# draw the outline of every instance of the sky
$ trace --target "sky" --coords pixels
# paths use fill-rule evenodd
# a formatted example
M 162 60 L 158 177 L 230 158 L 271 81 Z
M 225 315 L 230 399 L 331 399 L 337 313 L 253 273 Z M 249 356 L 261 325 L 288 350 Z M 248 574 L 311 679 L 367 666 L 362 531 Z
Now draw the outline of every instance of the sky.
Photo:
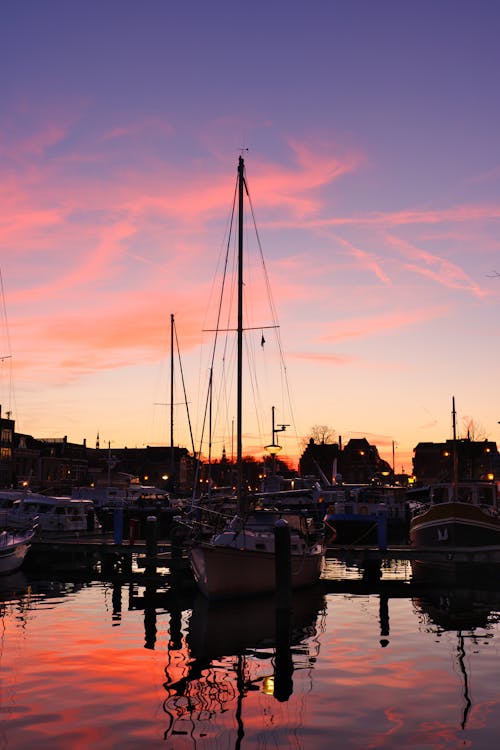
M 365 436 L 396 469 L 410 471 L 413 448 L 421 441 L 444 441 L 452 436 L 452 396 L 456 402 L 458 434 L 500 440 L 498 316 L 500 304 L 500 6 L 495 2 L 426 1 L 255 0 L 251 5 L 220 1 L 26 0 L 2 3 L 0 31 L 0 265 L 2 293 L 0 404 L 16 420 L 16 430 L 41 438 L 67 436 L 70 441 L 124 447 L 170 444 L 170 315 L 174 314 L 184 381 L 175 374 L 175 444 L 191 446 L 183 400 L 188 401 L 195 445 L 201 445 L 207 366 L 209 311 L 232 204 L 238 156 L 244 154 L 247 178 L 277 319 L 289 398 L 283 398 L 268 379 L 266 417 L 244 423 L 244 450 L 259 455 L 271 438 L 271 403 L 276 409 L 276 424 L 290 425 L 278 436 L 285 456 L 295 457 L 315 425 L 326 425 L 343 441 Z M 227 426 L 232 412 L 226 403 L 225 433 L 214 431 L 213 451 L 233 449 Z M 252 306 L 259 340 L 272 332 L 257 300 Z M 254 349 L 267 357 L 265 368 L 277 363 L 264 345 Z

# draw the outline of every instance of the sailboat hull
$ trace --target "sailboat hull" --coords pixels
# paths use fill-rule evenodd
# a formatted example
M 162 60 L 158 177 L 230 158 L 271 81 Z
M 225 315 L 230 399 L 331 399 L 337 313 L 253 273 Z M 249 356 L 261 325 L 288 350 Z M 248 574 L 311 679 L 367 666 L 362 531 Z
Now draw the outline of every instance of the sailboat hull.
M 275 569 L 276 561 L 274 553 L 226 546 L 214 546 L 207 543 L 196 546 L 191 551 L 191 566 L 199 589 L 209 600 L 218 600 L 228 598 L 274 592 L 276 587 Z M 296 589 L 314 585 L 320 578 L 324 563 L 324 552 L 322 545 L 302 555 L 291 555 L 291 576 L 292 588 Z

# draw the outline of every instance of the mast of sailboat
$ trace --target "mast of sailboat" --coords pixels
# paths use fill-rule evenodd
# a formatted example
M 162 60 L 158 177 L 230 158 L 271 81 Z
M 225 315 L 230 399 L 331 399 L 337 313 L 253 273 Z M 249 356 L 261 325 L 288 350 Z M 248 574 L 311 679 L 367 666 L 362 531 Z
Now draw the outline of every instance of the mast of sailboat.
M 453 434 L 453 501 L 456 502 L 457 500 L 458 470 L 458 461 L 456 439 L 456 420 L 455 399 L 453 395 L 452 400 L 452 412 Z
M 171 483 L 173 483 L 175 466 L 174 455 L 174 314 L 171 314 L 171 328 L 170 345 L 171 351 L 170 374 L 170 473 Z
M 242 465 L 242 390 L 243 358 L 243 209 L 244 187 L 244 160 L 240 154 L 238 165 L 238 298 L 237 321 L 237 492 L 238 512 L 242 515 L 244 511 Z

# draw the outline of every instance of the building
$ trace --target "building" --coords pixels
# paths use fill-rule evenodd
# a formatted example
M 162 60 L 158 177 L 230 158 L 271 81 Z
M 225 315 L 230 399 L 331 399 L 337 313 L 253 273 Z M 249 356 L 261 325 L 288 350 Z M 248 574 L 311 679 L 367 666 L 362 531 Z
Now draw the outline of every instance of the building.
M 500 458 L 495 442 L 486 440 L 482 441 L 474 441 L 466 438 L 453 441 L 452 439 L 439 443 L 421 442 L 414 448 L 413 467 L 413 474 L 417 483 L 424 484 L 453 481 L 454 476 L 455 455 L 456 456 L 457 474 L 459 480 L 500 479 Z
M 9 411 L 4 418 L 0 404 L 0 487 L 9 487 L 13 485 L 14 477 L 14 463 L 13 459 L 14 439 L 14 434 L 15 422 L 10 417 Z
M 338 444 L 321 443 L 317 444 L 311 438 L 299 461 L 300 476 L 323 476 L 327 482 L 333 482 L 336 476 L 340 475 L 344 483 L 353 484 L 364 484 L 369 483 L 375 479 L 387 478 L 389 480 L 393 474 L 391 466 L 379 456 L 376 446 L 372 445 L 364 438 L 350 440 L 343 449 L 341 439 Z

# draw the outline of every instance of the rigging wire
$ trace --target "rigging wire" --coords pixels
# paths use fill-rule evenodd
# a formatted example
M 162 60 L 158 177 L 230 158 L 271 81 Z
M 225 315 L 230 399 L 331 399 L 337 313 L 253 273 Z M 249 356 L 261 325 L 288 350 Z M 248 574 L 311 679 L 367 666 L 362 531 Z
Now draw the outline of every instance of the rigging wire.
M 184 375 L 180 353 L 180 350 L 177 333 L 177 329 L 174 320 L 173 325 L 175 339 L 178 358 L 179 364 L 179 370 L 181 375 L 181 379 L 183 390 L 184 399 L 186 407 L 189 430 L 190 435 L 193 454 L 195 453 L 195 448 L 192 427 L 189 409 L 188 405 L 187 394 L 185 383 Z
M 292 401 L 287 369 L 282 343 L 278 316 L 273 298 L 269 276 L 263 252 L 252 200 L 252 199 L 247 187 L 247 194 L 260 257 L 268 298 L 269 305 L 277 342 L 281 366 L 281 374 L 283 387 L 282 393 L 286 393 L 288 410 L 290 410 L 290 417 L 297 442 L 298 436 Z
M 234 421 L 230 413 L 230 394 L 234 387 L 234 375 L 232 376 L 235 353 L 231 324 L 232 316 L 235 307 L 236 285 L 236 233 L 234 229 L 238 191 L 238 178 L 237 176 L 233 196 L 233 200 L 227 227 L 228 234 L 222 266 L 222 277 L 218 301 L 215 328 L 211 329 L 215 334 L 211 352 L 209 368 L 210 387 L 206 390 L 207 396 L 204 404 L 198 455 L 201 456 L 204 443 L 210 404 L 210 399 L 214 398 L 216 406 L 212 424 L 215 432 L 217 424 L 223 424 L 222 441 L 224 445 L 224 435 L 232 435 L 231 426 Z M 262 403 L 261 392 L 256 376 L 257 362 L 264 368 L 264 375 L 268 380 L 267 367 L 268 362 L 266 341 L 264 337 L 264 329 L 274 328 L 280 365 L 280 388 L 283 403 L 282 410 L 290 412 L 290 419 L 298 442 L 295 418 L 293 412 L 291 394 L 276 308 L 271 291 L 271 286 L 256 221 L 255 212 L 246 179 L 244 177 L 244 189 L 247 197 L 257 244 L 259 261 L 262 271 L 271 321 L 271 325 L 259 325 L 254 328 L 259 331 L 258 346 L 255 337 L 248 336 L 249 326 L 245 327 L 244 345 L 248 367 L 246 374 L 249 380 L 254 405 L 258 433 L 261 439 L 265 433 L 262 423 L 262 409 L 257 408 L 257 403 Z M 213 377 L 216 354 L 220 349 L 221 355 L 218 384 L 214 390 Z M 244 298 L 245 306 L 245 319 L 250 320 L 248 297 L 247 293 Z M 228 284 L 228 278 L 233 280 L 233 284 Z
M 199 457 L 201 457 L 204 440 L 204 436 L 212 397 L 212 376 L 219 336 L 221 329 L 220 325 L 223 311 L 224 292 L 226 285 L 228 263 L 230 256 L 230 245 L 233 234 L 233 229 L 236 205 L 238 185 L 238 181 L 236 180 L 233 196 L 232 207 L 228 224 L 228 233 L 225 253 L 223 263 L 222 279 L 216 318 L 215 334 L 210 361 L 209 373 L 210 381 L 210 388 L 207 389 L 207 396 L 205 401 L 199 446 Z M 197 462 L 197 466 L 194 486 L 193 493 L 198 482 L 199 466 L 199 462 Z M 209 468 L 209 479 L 210 477 L 210 466 Z

